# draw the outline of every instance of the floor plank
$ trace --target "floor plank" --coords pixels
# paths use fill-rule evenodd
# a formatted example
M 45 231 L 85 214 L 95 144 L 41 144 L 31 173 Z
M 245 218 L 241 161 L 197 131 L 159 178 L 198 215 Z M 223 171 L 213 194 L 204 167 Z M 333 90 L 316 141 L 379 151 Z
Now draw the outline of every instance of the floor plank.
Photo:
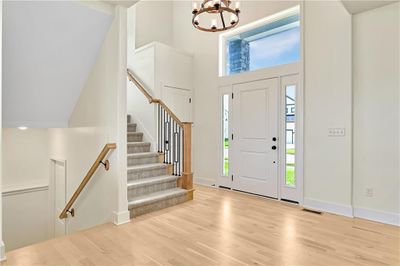
M 298 206 L 265 198 L 227 190 L 196 186 L 195 200 L 160 211 L 138 217 L 127 224 L 118 226 L 106 224 L 67 236 L 12 251 L 7 254 L 7 261 L 1 265 L 221 265 L 400 265 L 400 228 L 360 219 L 354 219 L 324 213 L 320 215 L 303 211 Z

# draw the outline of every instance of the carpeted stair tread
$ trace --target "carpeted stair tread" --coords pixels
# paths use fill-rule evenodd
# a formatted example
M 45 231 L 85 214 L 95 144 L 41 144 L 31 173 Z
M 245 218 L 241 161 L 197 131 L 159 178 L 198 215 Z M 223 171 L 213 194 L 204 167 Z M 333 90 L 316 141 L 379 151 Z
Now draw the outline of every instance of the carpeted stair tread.
M 135 187 L 146 186 L 161 183 L 168 182 L 174 180 L 175 180 L 179 177 L 176 176 L 168 175 L 164 176 L 160 176 L 143 179 L 130 181 L 128 183 L 128 189 L 131 188 Z
M 160 201 L 165 200 L 171 198 L 178 197 L 186 194 L 187 190 L 179 188 L 172 188 L 174 189 L 170 189 L 149 194 L 140 196 L 132 199 L 128 202 L 129 209 L 154 203 Z

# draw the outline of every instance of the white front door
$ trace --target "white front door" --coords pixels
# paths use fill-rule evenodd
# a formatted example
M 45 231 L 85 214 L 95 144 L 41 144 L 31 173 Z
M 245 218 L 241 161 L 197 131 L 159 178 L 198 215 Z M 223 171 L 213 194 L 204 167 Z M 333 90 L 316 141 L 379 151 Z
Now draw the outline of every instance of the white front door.
M 66 233 L 66 219 L 59 219 L 59 216 L 66 204 L 66 174 L 65 161 L 59 161 L 53 160 L 53 170 L 54 182 L 53 180 L 54 187 L 53 192 L 54 190 L 54 237 L 64 236 Z
M 234 85 L 233 88 L 232 113 L 233 119 L 232 164 L 232 188 L 238 190 L 275 198 L 278 197 L 278 112 L 279 105 L 278 78 L 263 80 Z

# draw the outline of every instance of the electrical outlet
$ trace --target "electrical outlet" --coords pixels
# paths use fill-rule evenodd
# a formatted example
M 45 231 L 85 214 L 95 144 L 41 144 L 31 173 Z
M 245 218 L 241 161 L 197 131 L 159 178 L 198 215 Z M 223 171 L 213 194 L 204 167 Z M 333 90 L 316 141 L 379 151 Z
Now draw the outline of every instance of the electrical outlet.
M 373 197 L 373 188 L 367 188 L 366 191 L 366 197 Z
M 328 136 L 341 137 L 345 136 L 345 128 L 328 128 Z

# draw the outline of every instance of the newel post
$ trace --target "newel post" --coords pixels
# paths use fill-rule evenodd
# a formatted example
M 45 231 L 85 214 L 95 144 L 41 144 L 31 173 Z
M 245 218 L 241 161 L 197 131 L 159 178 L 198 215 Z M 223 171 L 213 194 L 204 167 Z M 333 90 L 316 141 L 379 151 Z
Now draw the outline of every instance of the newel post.
M 189 190 L 193 188 L 193 175 L 191 162 L 192 144 L 192 122 L 184 122 L 183 125 L 183 147 L 184 151 L 183 152 L 184 156 L 183 161 L 183 167 L 182 184 L 182 188 Z

